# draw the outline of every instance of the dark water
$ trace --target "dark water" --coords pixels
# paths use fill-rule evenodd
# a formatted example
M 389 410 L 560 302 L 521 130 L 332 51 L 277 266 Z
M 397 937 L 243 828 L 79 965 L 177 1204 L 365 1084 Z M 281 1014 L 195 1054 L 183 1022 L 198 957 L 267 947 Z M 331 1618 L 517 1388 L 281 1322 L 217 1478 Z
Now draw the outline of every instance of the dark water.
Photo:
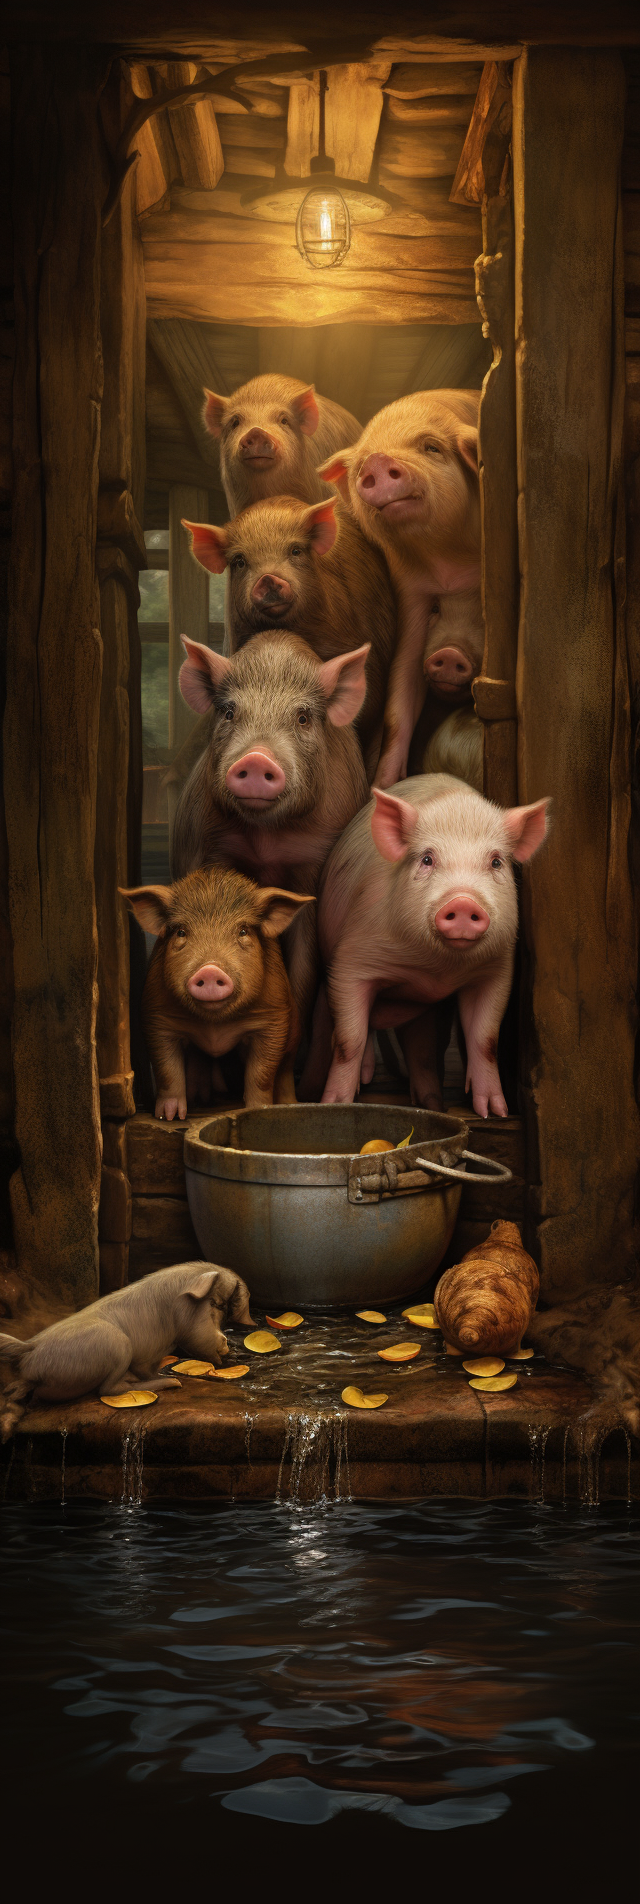
M 10 1821 L 14 1842 L 28 1843 L 30 1873 L 80 1854 L 88 1893 L 121 1875 L 189 1890 L 211 1884 L 243 1895 L 259 1885 L 287 1897 L 357 1882 L 369 1890 L 420 1882 L 491 1884 L 515 1895 L 593 1894 L 598 1868 L 613 1881 L 637 1833 L 640 1722 L 640 1522 L 636 1511 L 429 1502 L 412 1506 L 114 1507 L 9 1507 L 3 1514 L 2 1610 L 4 1678 L 3 1836 Z

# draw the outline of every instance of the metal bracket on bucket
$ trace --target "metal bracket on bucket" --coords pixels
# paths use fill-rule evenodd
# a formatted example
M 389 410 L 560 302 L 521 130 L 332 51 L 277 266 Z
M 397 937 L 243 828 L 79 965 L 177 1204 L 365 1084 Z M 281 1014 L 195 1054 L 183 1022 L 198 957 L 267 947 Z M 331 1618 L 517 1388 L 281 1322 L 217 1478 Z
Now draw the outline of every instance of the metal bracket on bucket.
M 427 1186 L 421 1172 L 432 1172 L 437 1176 L 463 1186 L 470 1183 L 503 1184 L 512 1181 L 512 1172 L 506 1165 L 465 1149 L 461 1153 L 461 1159 L 483 1165 L 483 1172 L 470 1172 L 465 1168 L 453 1168 L 419 1156 L 411 1160 L 412 1168 L 399 1169 L 395 1154 L 385 1155 L 384 1161 L 376 1159 L 377 1170 L 367 1173 L 360 1157 L 353 1158 L 349 1172 L 348 1199 L 351 1203 L 376 1203 L 383 1199 L 415 1191 L 424 1190 Z

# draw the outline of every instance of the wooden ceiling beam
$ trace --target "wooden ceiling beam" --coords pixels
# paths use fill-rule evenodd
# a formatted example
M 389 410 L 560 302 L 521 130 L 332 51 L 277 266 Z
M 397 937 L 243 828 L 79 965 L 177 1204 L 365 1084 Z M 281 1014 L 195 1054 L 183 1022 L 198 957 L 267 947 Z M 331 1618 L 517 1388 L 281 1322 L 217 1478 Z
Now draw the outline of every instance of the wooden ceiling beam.
M 478 204 L 505 191 L 509 174 L 509 153 L 512 125 L 512 90 L 510 69 L 503 62 L 488 62 L 484 67 L 468 131 L 460 157 L 450 196 L 452 201 L 461 204 Z

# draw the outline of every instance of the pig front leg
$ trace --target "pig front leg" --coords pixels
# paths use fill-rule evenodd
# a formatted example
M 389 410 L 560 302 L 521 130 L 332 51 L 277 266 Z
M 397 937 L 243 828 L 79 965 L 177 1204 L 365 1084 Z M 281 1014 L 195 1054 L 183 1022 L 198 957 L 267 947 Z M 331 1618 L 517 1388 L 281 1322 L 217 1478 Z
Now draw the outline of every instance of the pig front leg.
M 499 1030 L 509 997 L 514 959 L 511 954 L 498 972 L 460 990 L 458 994 L 460 1017 L 467 1048 L 467 1069 L 466 1090 L 471 1089 L 474 1112 L 485 1118 L 490 1114 L 507 1117 L 508 1109 L 502 1090 L 496 1058 Z
M 147 1025 L 147 1039 L 156 1085 L 155 1117 L 172 1121 L 176 1115 L 183 1121 L 187 1115 L 187 1096 L 184 1053 L 181 1041 Z
M 331 976 L 328 983 L 328 998 L 335 1025 L 332 1062 L 322 1099 L 322 1103 L 349 1103 L 353 1101 L 359 1086 L 362 1064 L 368 1038 L 369 1028 L 370 987 L 347 974 Z
M 255 1034 L 251 1041 L 245 1067 L 244 1090 L 244 1104 L 247 1109 L 270 1107 L 274 1103 L 276 1086 L 281 1068 L 289 1062 L 291 1096 L 278 1097 L 278 1102 L 295 1102 L 295 1088 L 293 1084 L 293 1053 L 287 1053 L 287 1027 L 280 1028 L 276 1021 L 266 1032 Z M 287 1089 L 285 1072 L 284 1089 Z
M 385 711 L 382 750 L 375 783 L 384 789 L 406 777 L 409 750 L 414 729 L 424 704 L 426 689 L 423 662 L 427 624 L 435 597 L 420 595 L 407 601 L 400 600 L 399 629 L 397 646 L 390 670 Z
M 318 965 L 317 934 L 315 912 L 315 906 L 304 906 L 284 935 L 282 946 L 290 984 L 302 1029 L 306 1030 L 310 1021 L 317 987 Z

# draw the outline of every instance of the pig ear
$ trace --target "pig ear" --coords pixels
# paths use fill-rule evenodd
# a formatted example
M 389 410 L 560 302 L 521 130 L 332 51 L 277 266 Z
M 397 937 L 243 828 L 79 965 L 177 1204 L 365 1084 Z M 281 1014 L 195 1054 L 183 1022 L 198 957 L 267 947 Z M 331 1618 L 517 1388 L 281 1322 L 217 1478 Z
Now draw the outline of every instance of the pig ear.
M 478 472 L 478 430 L 472 426 L 463 426 L 458 429 L 456 440 L 456 446 L 459 454 L 476 476 Z
M 405 800 L 373 787 L 372 792 L 376 804 L 371 820 L 371 832 L 374 843 L 381 856 L 389 861 L 400 861 L 405 855 L 418 818 L 417 809 Z
M 309 538 L 316 553 L 321 555 L 329 552 L 335 542 L 338 531 L 338 525 L 335 519 L 335 510 L 338 497 L 332 496 L 306 510 L 304 517 L 304 532 Z
M 291 400 L 290 406 L 296 417 L 302 433 L 312 435 L 316 432 L 319 422 L 319 410 L 313 383 L 303 391 L 296 394 Z
M 506 810 L 502 817 L 513 858 L 518 861 L 525 862 L 538 850 L 547 833 L 547 809 L 550 802 L 545 798 L 531 805 Z
M 200 1271 L 195 1264 L 193 1280 L 187 1286 L 182 1293 L 191 1296 L 197 1300 L 203 1300 L 210 1292 L 218 1273 L 217 1267 L 204 1267 Z
M 367 643 L 360 648 L 334 657 L 319 668 L 319 683 L 327 699 L 327 714 L 333 725 L 342 726 L 353 722 L 359 712 L 365 697 L 367 686 L 365 666 L 371 644 Z
M 205 402 L 202 414 L 202 419 L 207 432 L 216 438 L 221 432 L 227 400 L 204 387 Z
M 256 896 L 256 904 L 261 915 L 260 928 L 268 938 L 276 938 L 291 924 L 301 907 L 313 902 L 314 895 L 299 895 L 273 887 L 259 890 Z
M 193 523 L 181 518 L 182 525 L 189 535 L 191 552 L 198 564 L 211 573 L 223 573 L 227 563 L 226 529 L 212 525 Z
M 230 661 L 202 644 L 194 642 L 182 634 L 181 639 L 188 658 L 180 669 L 179 678 L 180 691 L 186 704 L 199 713 L 210 711 L 216 690 L 222 685 L 231 665 Z
M 159 885 L 128 889 L 118 888 L 129 908 L 145 931 L 157 936 L 162 932 L 170 915 L 172 897 L 171 888 Z
M 349 504 L 350 500 L 349 489 L 349 465 L 343 450 L 327 460 L 324 464 L 320 465 L 317 472 L 323 481 L 327 483 L 332 483 L 337 487 L 344 502 Z

